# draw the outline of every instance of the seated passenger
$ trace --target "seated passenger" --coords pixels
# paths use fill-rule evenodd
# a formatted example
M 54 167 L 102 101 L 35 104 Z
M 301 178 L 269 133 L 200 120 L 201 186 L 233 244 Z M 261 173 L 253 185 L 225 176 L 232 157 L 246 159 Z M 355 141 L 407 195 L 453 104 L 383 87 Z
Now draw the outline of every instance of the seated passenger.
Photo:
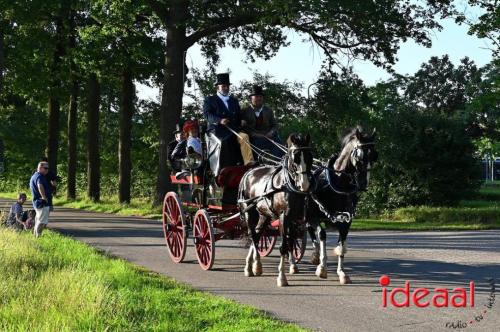
M 23 221 L 23 205 L 25 202 L 27 198 L 26 194 L 22 193 L 21 192 L 18 196 L 17 202 L 12 205 L 10 209 L 6 223 L 7 226 L 17 230 L 22 230 L 26 228 L 25 221 L 24 219 Z
M 201 141 L 199 137 L 199 129 L 198 122 L 194 120 L 190 120 L 186 121 L 183 127 L 183 131 L 187 137 L 187 151 L 189 155 L 190 150 L 197 154 L 201 157 L 202 153 L 202 150 Z
M 193 170 L 199 171 L 202 163 L 202 148 L 201 141 L 198 136 L 199 134 L 199 129 L 198 122 L 194 120 L 187 120 L 184 124 L 183 129 L 183 134 L 188 138 L 181 142 L 177 145 L 172 153 L 173 158 L 177 160 L 181 160 L 182 166 L 181 165 L 182 170 L 176 174 L 176 178 L 180 179 L 191 174 Z
M 280 144 L 282 144 L 277 132 L 278 127 L 272 109 L 265 105 L 264 104 L 264 95 L 262 87 L 254 84 L 250 98 L 250 104 L 242 109 L 241 120 L 242 118 L 242 128 L 250 137 L 250 142 L 260 149 L 265 150 L 277 157 L 282 157 L 285 152 L 275 145 L 271 140 Z
M 184 132 L 180 129 L 179 125 L 176 125 L 177 129 L 174 131 L 175 139 L 169 143 L 167 151 L 168 155 L 168 159 L 174 171 L 180 171 L 182 168 L 182 163 L 180 159 L 186 157 L 182 155 L 179 159 L 179 153 L 185 149 L 182 149 L 182 144 L 176 151 L 176 147 L 183 142 L 186 142 Z
M 249 144 L 249 139 L 246 133 L 241 132 L 240 127 L 241 124 L 240 115 L 241 110 L 237 99 L 229 95 L 229 89 L 230 85 L 228 72 L 221 74 L 217 74 L 217 81 L 215 85 L 217 88 L 217 93 L 205 99 L 203 108 L 203 112 L 207 122 L 208 137 L 207 142 L 209 146 L 208 156 L 211 168 L 215 175 L 218 175 L 221 169 L 227 166 L 236 165 L 242 158 L 245 165 L 249 165 L 254 163 L 252 150 Z M 237 137 L 234 133 L 238 133 Z

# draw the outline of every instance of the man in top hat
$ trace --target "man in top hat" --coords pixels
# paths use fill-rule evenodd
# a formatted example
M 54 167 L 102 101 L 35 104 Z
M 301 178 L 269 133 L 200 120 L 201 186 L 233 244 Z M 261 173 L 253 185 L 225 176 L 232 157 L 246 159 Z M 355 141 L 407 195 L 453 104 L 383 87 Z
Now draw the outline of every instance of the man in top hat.
M 251 143 L 261 149 L 266 150 L 278 157 L 280 157 L 285 153 L 272 142 L 282 143 L 277 133 L 278 127 L 272 109 L 265 105 L 264 104 L 264 97 L 263 88 L 258 85 L 253 85 L 251 94 L 250 95 L 250 104 L 242 109 L 242 116 L 241 114 L 243 130 L 249 134 Z
M 182 168 L 180 164 L 173 153 L 177 146 L 186 140 L 185 137 L 184 133 L 180 128 L 179 124 L 176 125 L 176 130 L 173 132 L 176 139 L 170 142 L 169 142 L 167 150 L 168 156 L 168 158 L 174 170 L 178 171 Z
M 215 95 L 210 96 L 205 99 L 203 109 L 204 116 L 207 120 L 207 129 L 208 133 L 217 137 L 220 142 L 216 143 L 220 145 L 220 155 L 222 163 L 217 167 L 216 173 L 225 166 L 235 165 L 234 154 L 234 148 L 235 144 L 233 131 L 237 133 L 236 137 L 244 164 L 249 165 L 254 163 L 252 151 L 249 144 L 249 136 L 245 133 L 241 132 L 241 110 L 237 99 L 229 95 L 230 82 L 228 73 L 217 74 L 217 81 L 215 84 L 217 91 Z

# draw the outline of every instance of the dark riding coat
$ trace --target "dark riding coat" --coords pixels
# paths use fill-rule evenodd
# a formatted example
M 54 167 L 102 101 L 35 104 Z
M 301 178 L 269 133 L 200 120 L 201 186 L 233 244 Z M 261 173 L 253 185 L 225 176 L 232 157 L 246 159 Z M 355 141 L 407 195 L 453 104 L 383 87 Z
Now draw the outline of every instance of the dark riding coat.
M 243 108 L 242 110 L 241 119 L 247 123 L 243 126 L 243 130 L 251 136 L 255 133 L 265 135 L 272 131 L 276 133 L 278 128 L 273 112 L 270 108 L 264 105 L 260 114 L 261 120 L 262 122 L 259 128 L 257 128 L 257 119 L 255 115 L 255 111 L 253 107 L 249 105 L 249 106 Z
M 206 98 L 204 102 L 203 111 L 205 117 L 207 121 L 207 130 L 209 134 L 214 134 L 220 141 L 220 145 L 214 142 L 208 136 L 208 157 L 211 171 L 217 176 L 224 167 L 237 165 L 242 162 L 240 148 L 235 136 L 224 126 L 219 123 L 224 118 L 230 119 L 229 127 L 236 132 L 240 131 L 241 119 L 241 110 L 237 99 L 231 96 L 228 101 L 228 108 L 217 94 Z
M 272 109 L 264 105 L 260 114 L 259 113 L 259 118 L 256 117 L 254 108 L 250 105 L 243 108 L 242 111 L 241 118 L 246 122 L 242 129 L 249 134 L 251 143 L 263 150 L 269 151 L 273 155 L 280 158 L 284 155 L 284 152 L 273 144 L 266 138 L 258 135 L 266 135 L 271 133 L 271 139 L 278 143 L 282 143 L 278 133 L 278 126 L 273 113 Z M 256 124 L 259 120 L 260 125 Z
M 220 125 L 220 121 L 224 118 L 228 118 L 230 120 L 229 127 L 234 130 L 238 131 L 240 129 L 241 121 L 241 110 L 237 99 L 231 96 L 228 101 L 228 107 L 226 107 L 223 101 L 217 95 L 213 95 L 206 98 L 204 102 L 203 109 L 204 116 L 207 120 L 208 130 L 212 132 L 221 139 L 229 135 L 230 133 L 224 126 Z

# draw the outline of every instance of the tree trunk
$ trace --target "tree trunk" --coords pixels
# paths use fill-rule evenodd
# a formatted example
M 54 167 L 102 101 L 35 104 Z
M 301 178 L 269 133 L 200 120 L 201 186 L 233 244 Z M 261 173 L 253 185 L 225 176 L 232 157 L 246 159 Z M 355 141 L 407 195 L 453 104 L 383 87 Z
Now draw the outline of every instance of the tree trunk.
M 132 119 L 134 112 L 134 107 L 135 89 L 132 78 L 132 74 L 130 68 L 126 68 L 122 74 L 122 96 L 121 105 L 120 124 L 119 147 L 119 203 L 130 203 L 131 171 L 132 167 L 131 156 L 131 141 Z
M 48 130 L 46 150 L 46 154 L 51 168 L 55 175 L 57 173 L 57 159 L 59 144 L 59 132 L 60 128 L 59 124 L 60 118 L 60 110 L 59 95 L 61 88 L 60 71 L 61 59 L 65 52 L 64 43 L 64 27 L 62 15 L 56 19 L 56 48 L 54 52 L 51 73 L 51 77 L 52 81 L 50 87 L 48 107 Z
M 77 75 L 77 67 L 73 59 L 71 59 L 70 68 L 72 79 L 72 84 L 69 104 L 67 129 L 68 143 L 68 158 L 67 181 L 67 199 L 72 200 L 76 199 L 76 181 L 77 159 L 77 134 L 78 112 L 78 105 L 79 83 Z M 68 47 L 72 50 L 76 48 L 76 24 L 75 20 L 76 12 L 71 9 L 69 20 L 69 40 Z
M 78 108 L 78 100 L 79 86 L 78 81 L 75 80 L 72 87 L 69 106 L 68 117 L 68 126 L 67 130 L 68 140 L 68 159 L 67 182 L 67 199 L 71 200 L 76 198 L 76 180 L 77 158 L 77 120 L 78 116 L 77 112 Z
M 4 39 L 5 37 L 4 26 L 5 22 L 4 21 L 0 19 L 0 96 L 2 95 L 3 91 L 3 80 L 5 68 L 5 43 Z
M 100 163 L 99 140 L 99 117 L 100 95 L 100 86 L 96 74 L 92 73 L 89 77 L 88 84 L 88 98 L 87 121 L 87 175 L 88 181 L 87 194 L 90 199 L 95 202 L 100 201 Z
M 184 22 L 187 17 L 189 1 L 177 0 L 171 2 L 170 11 L 170 15 L 171 19 L 168 23 L 166 29 L 167 34 L 166 39 L 166 50 L 165 61 L 164 80 L 160 110 L 160 127 L 159 150 L 159 170 L 156 187 L 155 204 L 160 204 L 166 192 L 172 189 L 169 177 L 169 170 L 167 164 L 167 149 L 168 143 L 173 137 L 173 133 L 177 121 L 179 121 L 182 109 L 182 99 L 184 91 L 184 52 L 186 48 L 186 30 Z
M 59 100 L 54 97 L 50 97 L 48 104 L 48 132 L 46 150 L 46 156 L 49 162 L 51 170 L 57 175 L 57 158 L 59 143 L 59 130 L 60 108 Z

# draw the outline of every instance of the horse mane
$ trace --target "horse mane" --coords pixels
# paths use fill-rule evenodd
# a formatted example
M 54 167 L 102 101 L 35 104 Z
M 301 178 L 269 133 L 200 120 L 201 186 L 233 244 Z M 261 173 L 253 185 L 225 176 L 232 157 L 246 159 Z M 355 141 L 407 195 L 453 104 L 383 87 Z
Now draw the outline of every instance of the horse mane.
M 358 125 L 358 126 L 347 129 L 341 139 L 341 151 L 338 157 L 334 163 L 334 169 L 337 171 L 344 171 L 347 166 L 349 160 L 349 156 L 344 149 L 351 141 L 358 131 L 362 137 L 366 137 L 366 133 L 365 135 L 362 127 Z
M 363 134 L 364 134 L 364 131 L 362 127 L 358 125 L 359 126 L 349 128 L 345 130 L 340 140 L 341 146 L 341 148 L 343 148 L 350 142 L 352 138 L 356 133 L 356 131 L 358 131 Z

